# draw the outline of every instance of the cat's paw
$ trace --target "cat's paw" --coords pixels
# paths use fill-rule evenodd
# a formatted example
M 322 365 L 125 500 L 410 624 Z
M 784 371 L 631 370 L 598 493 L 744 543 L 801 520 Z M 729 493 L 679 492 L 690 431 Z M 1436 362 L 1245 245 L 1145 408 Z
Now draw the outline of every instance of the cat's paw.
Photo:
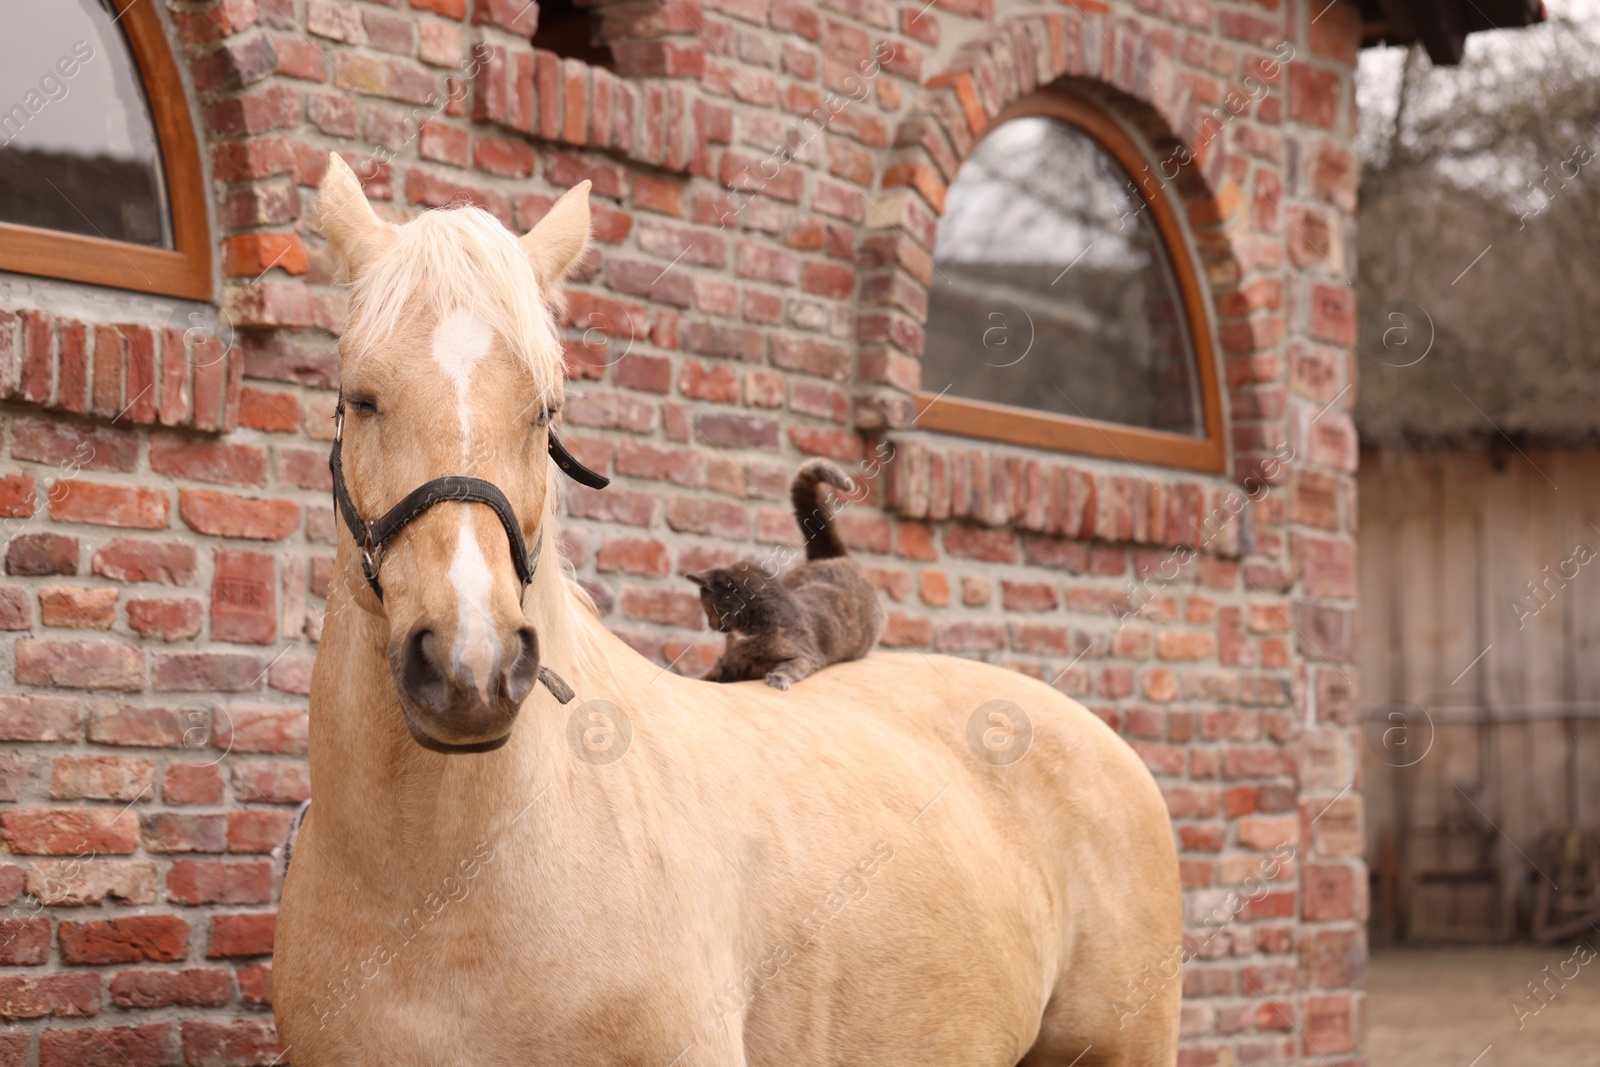
M 794 681 L 788 674 L 780 671 L 775 671 L 766 675 L 764 679 L 767 685 L 780 690 L 788 690 Z

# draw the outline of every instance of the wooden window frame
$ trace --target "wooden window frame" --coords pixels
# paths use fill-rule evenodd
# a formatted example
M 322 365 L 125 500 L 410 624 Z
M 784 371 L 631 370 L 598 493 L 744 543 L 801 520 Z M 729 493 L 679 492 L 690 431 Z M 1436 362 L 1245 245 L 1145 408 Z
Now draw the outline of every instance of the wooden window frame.
M 211 243 L 207 213 L 207 196 L 196 137 L 180 73 L 154 3 L 149 0 L 112 0 L 130 49 L 153 122 L 171 217 L 174 249 L 165 249 L 0 221 L 0 270 L 209 302 L 213 295 Z
M 1146 190 L 1142 196 L 1152 215 L 1175 275 L 1195 355 L 1206 436 L 1199 437 L 1049 413 L 946 394 L 916 393 L 917 425 L 927 430 L 1039 448 L 1205 472 L 1225 472 L 1227 456 L 1211 322 L 1201 280 L 1176 208 L 1164 189 Z M 1024 117 L 1045 117 L 1063 121 L 1094 139 L 1131 177 L 1151 165 L 1143 149 L 1123 127 L 1097 105 L 1075 94 L 1046 88 L 1012 103 L 991 123 L 990 132 L 1008 120 Z

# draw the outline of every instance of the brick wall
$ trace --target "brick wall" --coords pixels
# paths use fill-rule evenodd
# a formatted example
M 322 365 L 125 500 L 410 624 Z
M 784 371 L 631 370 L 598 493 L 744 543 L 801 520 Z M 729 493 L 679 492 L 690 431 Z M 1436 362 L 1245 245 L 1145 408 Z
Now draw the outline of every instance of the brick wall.
M 566 440 L 613 488 L 570 492 L 567 550 L 615 629 L 646 656 L 698 673 L 718 652 L 682 573 L 798 540 L 783 494 L 794 463 L 812 453 L 858 462 L 873 492 L 839 520 L 892 611 L 885 643 L 982 657 L 1051 680 L 1121 729 L 1163 783 L 1180 842 L 1191 929 L 1183 1064 L 1361 1063 L 1366 891 L 1354 731 L 1354 494 L 1352 241 L 1355 9 L 1318 0 L 1025 3 L 1004 1 L 633 0 L 592 9 L 616 63 L 604 70 L 532 47 L 539 10 L 518 0 L 224 0 L 163 10 L 203 134 L 222 269 L 219 310 L 0 275 L 0 514 L 7 540 L 0 598 L 0 834 L 0 1064 L 269 1064 L 280 1054 L 270 1020 L 271 850 L 306 790 L 306 697 L 336 534 L 326 470 L 342 300 L 309 217 L 328 150 L 348 157 L 383 215 L 470 200 L 522 231 L 573 181 L 594 180 L 595 248 L 572 288 Z M 1215 313 L 1232 463 L 1225 478 L 930 436 L 911 424 L 936 215 L 959 161 L 1006 102 L 1065 78 L 1141 131 L 1183 205 Z M 1105 991 L 1133 1009 L 1137 992 Z

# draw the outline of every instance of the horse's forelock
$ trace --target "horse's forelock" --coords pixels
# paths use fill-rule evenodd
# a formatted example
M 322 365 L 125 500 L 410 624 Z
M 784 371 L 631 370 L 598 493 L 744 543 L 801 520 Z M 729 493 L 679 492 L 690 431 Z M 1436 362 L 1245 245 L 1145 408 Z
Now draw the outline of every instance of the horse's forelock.
M 531 264 L 513 236 L 493 216 L 475 207 L 428 211 L 399 229 L 395 240 L 350 286 L 350 327 L 345 334 L 347 353 L 379 353 L 408 317 L 426 309 L 438 317 L 458 308 L 469 310 L 498 334 L 530 373 L 538 398 L 554 397 L 563 381 L 563 366 L 555 316 L 561 305 L 561 291 L 544 292 Z

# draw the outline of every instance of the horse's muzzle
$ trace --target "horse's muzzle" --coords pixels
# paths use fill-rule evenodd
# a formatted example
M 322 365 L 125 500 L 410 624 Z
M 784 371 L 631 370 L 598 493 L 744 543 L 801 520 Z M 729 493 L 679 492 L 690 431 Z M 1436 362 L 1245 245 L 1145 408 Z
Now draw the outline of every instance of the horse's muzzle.
M 540 662 L 538 639 L 531 627 L 521 626 L 501 643 L 501 654 L 488 679 L 476 679 L 471 668 L 457 661 L 430 628 L 416 627 L 406 638 L 391 645 L 388 656 L 408 729 L 418 743 L 437 752 L 464 753 L 488 751 L 504 745 L 522 703 L 538 679 Z

